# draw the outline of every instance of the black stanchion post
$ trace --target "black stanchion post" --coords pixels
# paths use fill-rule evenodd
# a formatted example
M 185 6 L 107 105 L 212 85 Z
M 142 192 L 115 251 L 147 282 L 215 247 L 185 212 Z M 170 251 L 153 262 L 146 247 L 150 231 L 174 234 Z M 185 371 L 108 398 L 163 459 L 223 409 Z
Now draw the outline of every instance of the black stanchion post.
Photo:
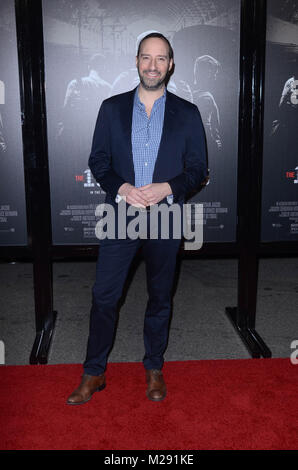
M 261 215 L 262 165 L 263 143 L 263 102 L 266 32 L 266 0 L 243 0 L 241 4 L 241 33 L 240 56 L 240 91 L 239 124 L 238 191 L 238 220 L 237 233 L 239 245 L 238 282 L 238 307 L 227 307 L 226 312 L 231 321 L 253 358 L 271 357 L 271 352 L 255 329 L 259 259 L 258 254 L 260 239 Z
M 29 242 L 32 247 L 35 308 L 36 336 L 30 357 L 30 364 L 47 363 L 49 350 L 56 319 L 57 312 L 53 311 L 53 294 L 51 248 L 51 226 L 50 193 L 48 163 L 44 76 L 44 61 L 42 15 L 42 9 L 41 0 L 15 0 L 20 83 L 24 161 L 28 236 Z

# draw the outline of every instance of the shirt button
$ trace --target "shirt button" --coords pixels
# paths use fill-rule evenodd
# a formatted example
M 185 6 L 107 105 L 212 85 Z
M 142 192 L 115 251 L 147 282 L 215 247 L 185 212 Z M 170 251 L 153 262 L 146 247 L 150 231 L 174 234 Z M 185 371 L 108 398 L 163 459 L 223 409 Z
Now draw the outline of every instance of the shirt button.
M 149 163 L 145 162 L 145 166 L 149 165 L 147 164 Z

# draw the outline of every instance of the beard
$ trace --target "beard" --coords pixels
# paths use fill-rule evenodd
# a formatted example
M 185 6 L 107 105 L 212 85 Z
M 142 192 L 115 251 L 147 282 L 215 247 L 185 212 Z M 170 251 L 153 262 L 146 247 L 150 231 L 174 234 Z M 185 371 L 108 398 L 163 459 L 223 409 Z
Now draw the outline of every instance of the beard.
M 159 72 L 155 71 L 151 71 L 153 72 L 157 72 L 159 74 L 155 77 L 150 77 L 145 73 L 149 72 L 147 70 L 143 71 L 143 75 L 140 74 L 139 68 L 138 67 L 138 72 L 141 84 L 147 90 L 157 90 L 161 88 L 165 83 L 167 81 L 168 75 L 168 70 L 167 73 L 166 72 L 164 76 L 161 76 Z

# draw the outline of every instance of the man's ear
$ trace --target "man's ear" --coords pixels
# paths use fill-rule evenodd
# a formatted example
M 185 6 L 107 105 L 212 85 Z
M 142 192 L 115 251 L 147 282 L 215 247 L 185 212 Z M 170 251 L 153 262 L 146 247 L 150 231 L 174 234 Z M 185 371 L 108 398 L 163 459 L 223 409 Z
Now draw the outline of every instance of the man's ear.
M 172 70 L 173 66 L 173 59 L 170 59 L 169 66 L 169 71 Z

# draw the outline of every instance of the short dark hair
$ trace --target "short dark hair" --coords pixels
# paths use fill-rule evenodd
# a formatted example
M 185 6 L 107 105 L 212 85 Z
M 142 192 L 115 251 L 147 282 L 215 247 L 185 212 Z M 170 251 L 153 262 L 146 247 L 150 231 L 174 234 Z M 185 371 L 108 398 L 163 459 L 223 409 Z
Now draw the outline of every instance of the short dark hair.
M 152 38 L 159 38 L 163 40 L 167 43 L 169 51 L 169 59 L 173 59 L 174 55 L 172 47 L 168 39 L 162 34 L 157 32 L 152 32 L 154 33 L 150 33 L 141 40 L 138 46 L 137 57 L 139 57 L 139 55 L 142 43 L 147 39 Z

